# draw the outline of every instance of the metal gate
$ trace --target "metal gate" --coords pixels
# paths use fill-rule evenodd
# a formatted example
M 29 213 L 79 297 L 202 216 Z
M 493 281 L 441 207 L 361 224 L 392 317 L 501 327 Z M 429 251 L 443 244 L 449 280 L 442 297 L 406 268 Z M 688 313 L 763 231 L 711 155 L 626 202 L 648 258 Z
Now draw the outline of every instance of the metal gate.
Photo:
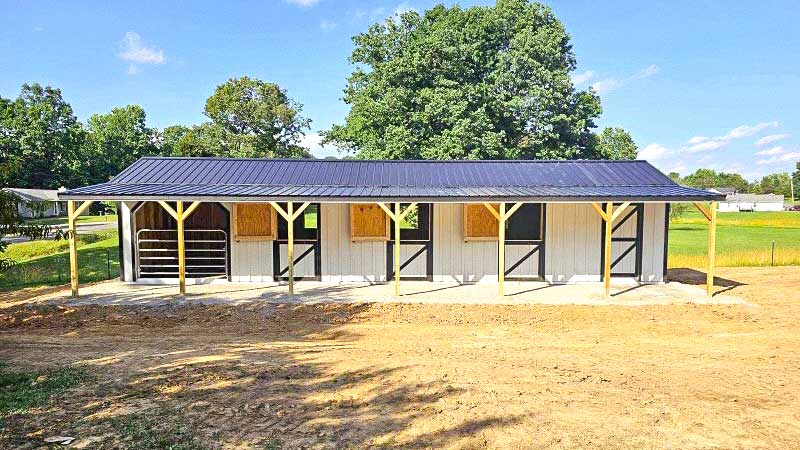
M 644 204 L 632 204 L 622 213 L 619 220 L 613 223 L 611 243 L 611 276 L 620 277 L 640 277 L 642 264 L 642 241 L 644 208 Z M 602 220 L 601 233 L 601 273 L 603 273 L 603 262 L 605 258 L 605 246 L 603 242 L 605 234 L 606 223 Z
M 186 270 L 186 278 L 228 276 L 228 236 L 224 230 L 204 229 L 188 229 L 184 231 Z M 179 274 L 178 265 L 177 231 L 166 229 L 141 229 L 136 234 L 136 278 L 177 278 Z

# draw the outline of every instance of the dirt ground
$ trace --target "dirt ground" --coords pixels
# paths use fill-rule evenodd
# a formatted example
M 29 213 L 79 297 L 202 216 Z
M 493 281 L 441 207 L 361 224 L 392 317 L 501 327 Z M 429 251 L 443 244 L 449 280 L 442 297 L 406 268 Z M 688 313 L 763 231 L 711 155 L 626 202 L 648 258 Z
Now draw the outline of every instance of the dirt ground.
M 93 381 L 58 395 L 45 407 L 7 417 L 0 433 L 0 448 L 36 448 L 45 436 L 64 435 L 77 437 L 71 448 L 118 448 L 132 443 L 113 423 L 142 415 L 163 426 L 179 423 L 208 448 L 243 449 L 543 449 L 794 449 L 800 447 L 800 267 L 777 268 L 731 268 L 718 270 L 727 294 L 744 297 L 750 304 L 736 305 L 579 306 L 511 305 L 357 304 L 207 306 L 78 306 L 24 304 L 0 309 L 0 358 L 11 368 L 44 368 L 75 363 L 87 368 Z M 689 283 L 702 283 L 705 276 L 687 269 L 670 272 Z

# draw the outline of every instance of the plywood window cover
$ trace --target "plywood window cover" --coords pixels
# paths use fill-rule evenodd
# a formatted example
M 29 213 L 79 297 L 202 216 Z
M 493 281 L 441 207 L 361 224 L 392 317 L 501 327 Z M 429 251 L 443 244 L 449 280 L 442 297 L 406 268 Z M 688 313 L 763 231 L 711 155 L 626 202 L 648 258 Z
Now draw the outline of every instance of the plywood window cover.
M 267 203 L 235 203 L 233 209 L 233 216 L 234 240 L 238 242 L 247 241 L 251 242 L 260 241 L 271 241 L 275 239 L 277 234 L 277 216 L 276 211 L 272 206 Z M 257 234 L 241 235 L 239 229 L 239 208 L 246 208 L 249 207 L 255 207 L 266 208 L 269 219 L 269 234 Z
M 390 220 L 382 209 L 376 204 L 367 204 L 362 203 L 358 204 L 350 204 L 350 231 L 351 241 L 356 242 L 367 242 L 386 241 L 390 240 L 390 233 L 391 225 Z M 374 214 L 382 220 L 384 225 L 381 229 L 379 234 L 366 235 L 361 233 L 357 226 L 358 215 L 362 215 L 362 208 L 367 208 L 370 214 Z
M 463 204 L 463 218 L 462 223 L 464 242 L 474 241 L 498 241 L 498 224 L 497 220 L 483 204 Z M 484 227 L 483 233 L 474 233 L 475 229 L 481 223 L 477 221 L 482 219 Z M 496 211 L 499 211 L 499 204 L 492 204 Z M 491 227 L 487 226 L 491 223 Z

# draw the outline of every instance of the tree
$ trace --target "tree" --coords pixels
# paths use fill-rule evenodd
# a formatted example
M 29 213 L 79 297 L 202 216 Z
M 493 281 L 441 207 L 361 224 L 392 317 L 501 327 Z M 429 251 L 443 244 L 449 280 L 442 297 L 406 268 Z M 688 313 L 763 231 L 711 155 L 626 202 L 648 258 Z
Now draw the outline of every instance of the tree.
M 93 183 L 105 182 L 141 157 L 155 155 L 160 152 L 156 146 L 155 132 L 146 126 L 146 115 L 144 109 L 137 105 L 129 105 L 124 107 L 114 108 L 107 114 L 96 114 L 91 116 L 88 121 L 88 133 L 86 145 L 86 162 L 91 179 L 86 181 Z
M 182 125 L 174 125 L 166 128 L 162 131 L 157 133 L 157 145 L 163 155 L 178 155 L 176 148 L 181 139 L 192 130 L 190 128 Z
M 209 122 L 184 130 L 172 147 L 171 154 L 175 156 L 202 157 L 225 156 L 231 156 L 231 152 L 223 144 L 225 141 L 225 133 L 223 129 Z
M 790 195 L 790 181 L 789 174 L 784 172 L 785 173 L 777 173 L 764 176 L 759 183 L 758 192 L 764 194 L 770 194 L 783 195 L 788 198 Z
M 0 134 L 3 164 L 13 164 L 16 168 L 4 182 L 17 187 L 38 188 L 56 188 L 69 183 L 77 171 L 80 160 L 78 155 L 83 138 L 84 130 L 74 115 L 71 107 L 62 97 L 61 90 L 36 84 L 23 84 L 19 98 L 14 101 L 0 99 Z
M 591 91 L 576 91 L 569 76 L 576 64 L 569 38 L 562 24 L 545 5 L 520 0 L 499 0 L 495 6 L 468 8 L 437 6 L 421 15 L 414 11 L 406 12 L 381 24 L 373 24 L 367 32 L 354 37 L 355 48 L 349 60 L 357 67 L 348 79 L 343 100 L 352 107 L 343 125 L 334 126 L 324 134 L 324 143 L 331 143 L 362 158 L 459 159 L 576 158 L 594 156 L 594 119 L 601 114 L 600 99 Z
M 596 152 L 599 159 L 623 160 L 629 160 L 636 159 L 638 153 L 636 144 L 630 134 L 622 128 L 616 127 L 606 127 L 597 138 Z
M 800 160 L 796 164 L 796 170 L 792 173 L 793 191 L 793 196 L 796 200 L 796 198 L 800 197 Z
M 683 178 L 683 183 L 689 186 L 702 189 L 706 189 L 718 187 L 717 174 L 713 169 L 697 169 L 695 172 Z
M 220 135 L 223 152 L 229 156 L 242 157 L 306 157 L 310 156 L 306 150 L 299 146 L 300 140 L 304 134 L 303 130 L 310 128 L 310 120 L 301 116 L 302 106 L 289 98 L 286 91 L 275 84 L 247 77 L 231 79 L 217 87 L 213 95 L 206 100 L 205 113 L 219 130 L 211 130 L 207 125 L 203 130 L 204 134 L 213 136 Z
M 737 192 L 749 192 L 751 188 L 751 184 L 739 174 L 735 173 L 724 173 L 722 172 L 717 175 L 717 187 L 730 187 L 735 188 Z

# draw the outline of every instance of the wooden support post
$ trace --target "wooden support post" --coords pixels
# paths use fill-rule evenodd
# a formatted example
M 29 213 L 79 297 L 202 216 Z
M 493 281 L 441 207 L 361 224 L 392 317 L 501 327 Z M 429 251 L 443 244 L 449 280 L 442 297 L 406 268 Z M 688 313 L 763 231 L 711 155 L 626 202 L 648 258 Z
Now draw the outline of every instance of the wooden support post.
M 610 295 L 610 288 L 612 249 L 613 213 L 613 204 L 609 201 L 606 205 L 605 218 L 606 222 L 605 227 L 604 275 L 604 296 L 609 299 Z
M 70 282 L 71 286 L 71 293 L 73 298 L 77 298 L 79 294 L 79 281 L 77 249 L 77 233 L 76 220 L 94 201 L 85 201 L 76 209 L 74 200 L 68 200 L 68 217 L 69 239 Z
M 180 295 L 185 295 L 186 291 L 186 271 L 185 248 L 184 223 L 184 210 L 182 201 L 176 201 L 176 212 L 178 249 L 179 291 Z
M 498 296 L 502 297 L 504 293 L 505 257 L 505 232 L 506 210 L 506 204 L 500 202 L 498 216 L 499 214 L 498 227 Z
M 707 294 L 709 298 L 713 296 L 714 292 L 714 279 L 715 257 L 716 222 L 717 214 L 717 201 L 710 201 L 710 212 L 708 235 L 708 259 L 707 282 Z
M 68 203 L 68 215 L 69 237 L 69 254 L 70 266 L 71 288 L 72 297 L 77 298 L 79 294 L 78 289 L 78 269 L 76 235 L 76 226 L 75 221 L 76 217 L 75 212 L 75 202 L 71 200 Z
M 293 286 L 294 284 L 294 250 L 293 246 L 294 234 L 294 217 L 293 202 L 287 202 L 287 231 L 288 243 L 287 252 L 288 266 L 289 288 L 289 294 L 293 296 L 294 292 Z
M 396 202 L 394 206 L 394 226 L 395 232 L 394 255 L 394 263 L 395 295 L 399 297 L 400 295 L 400 254 L 400 241 L 401 219 L 400 203 Z

